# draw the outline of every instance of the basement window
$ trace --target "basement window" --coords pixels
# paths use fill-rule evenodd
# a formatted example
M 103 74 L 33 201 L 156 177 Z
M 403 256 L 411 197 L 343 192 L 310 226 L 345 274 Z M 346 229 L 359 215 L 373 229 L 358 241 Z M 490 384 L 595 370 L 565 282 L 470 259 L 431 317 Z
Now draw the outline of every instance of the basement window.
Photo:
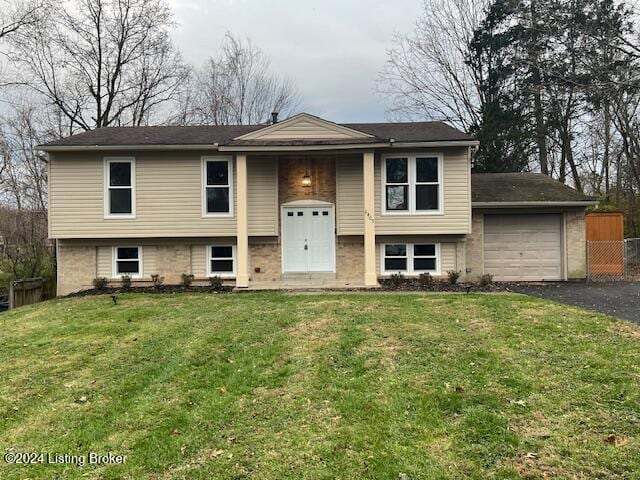
M 113 277 L 120 277 L 126 275 L 134 278 L 138 278 L 142 276 L 142 247 L 121 246 L 113 248 Z
M 396 244 L 383 244 L 381 255 L 381 269 L 383 275 L 388 275 L 396 273 L 401 273 L 407 275 L 417 275 L 421 273 L 429 273 L 435 275 L 440 275 L 440 244 L 434 243 L 426 244 L 398 243 Z
M 233 277 L 235 276 L 235 245 L 214 245 L 208 247 L 208 276 Z
M 105 218 L 135 218 L 135 160 L 132 158 L 123 158 L 111 157 L 105 159 Z
M 232 203 L 233 195 L 232 188 L 233 180 L 231 159 L 227 158 L 217 158 L 209 157 L 203 159 L 203 216 L 232 216 Z

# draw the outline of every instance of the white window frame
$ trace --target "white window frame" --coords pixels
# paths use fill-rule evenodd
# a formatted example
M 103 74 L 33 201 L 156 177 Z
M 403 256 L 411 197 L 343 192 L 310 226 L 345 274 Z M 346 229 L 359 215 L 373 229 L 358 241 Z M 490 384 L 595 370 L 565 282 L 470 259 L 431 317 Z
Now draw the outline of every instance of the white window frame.
M 229 156 L 203 156 L 201 160 L 201 182 L 202 186 L 201 191 L 202 217 L 233 217 L 234 195 L 234 181 L 233 158 Z M 207 188 L 229 188 L 229 212 L 215 212 L 209 213 L 207 210 Z M 207 162 L 211 161 L 215 161 L 219 162 L 226 161 L 228 165 L 228 187 L 223 185 L 213 185 L 209 187 L 207 184 Z
M 443 154 L 439 152 L 434 153 L 430 152 L 424 153 L 402 153 L 386 154 L 381 157 L 381 213 L 384 215 L 444 215 L 444 195 Z M 386 188 L 387 184 L 386 171 L 387 173 L 386 164 L 388 159 L 406 158 L 408 170 L 408 210 L 387 210 Z M 416 184 L 423 185 L 438 185 L 438 204 L 439 208 L 436 210 L 416 210 Z M 438 182 L 417 182 L 417 168 L 416 158 L 437 158 L 438 162 Z
M 143 250 L 142 246 L 130 245 L 118 245 L 112 247 L 112 279 L 121 279 L 125 275 L 129 275 L 133 279 L 138 279 L 144 277 L 143 268 Z M 120 274 L 117 272 L 118 252 L 118 248 L 137 248 L 138 252 L 139 272 L 136 274 Z M 132 260 L 120 260 L 123 261 L 134 261 Z
M 381 244 L 380 249 L 380 269 L 382 275 L 388 275 L 401 273 L 407 276 L 417 276 L 422 273 L 429 273 L 435 276 L 441 276 L 441 244 L 438 242 L 431 242 L 427 241 L 423 242 L 417 242 L 411 243 L 399 241 L 400 242 L 389 242 Z M 406 245 L 407 270 L 386 270 L 385 265 L 385 247 L 388 245 Z M 414 245 L 435 245 L 435 250 L 436 270 L 415 270 L 413 262 L 414 258 L 434 258 L 431 256 L 414 256 Z M 389 257 L 392 258 L 405 258 L 403 257 Z
M 207 246 L 207 253 L 206 258 L 207 264 L 206 269 L 208 277 L 217 276 L 224 278 L 235 278 L 236 276 L 237 255 L 236 254 L 236 245 L 232 244 L 215 244 Z M 211 264 L 212 260 L 228 260 L 228 257 L 212 257 L 212 247 L 232 247 L 232 272 L 215 272 L 211 270 Z
M 104 213 L 104 219 L 136 219 L 136 161 L 134 157 L 104 157 L 104 189 L 103 193 Z M 131 214 L 112 214 L 110 211 L 110 197 L 109 190 L 112 189 L 131 189 Z M 110 186 L 110 163 L 129 163 L 131 166 L 131 187 L 116 186 L 114 187 Z

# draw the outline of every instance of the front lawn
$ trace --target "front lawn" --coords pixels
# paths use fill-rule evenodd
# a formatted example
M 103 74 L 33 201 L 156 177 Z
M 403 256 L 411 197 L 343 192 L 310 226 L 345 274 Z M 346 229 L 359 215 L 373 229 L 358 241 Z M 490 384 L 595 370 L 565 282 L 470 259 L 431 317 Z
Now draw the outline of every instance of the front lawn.
M 522 296 L 502 295 L 339 294 L 335 295 L 232 294 L 121 295 L 115 306 L 108 296 L 57 300 L 0 315 L 0 444 L 4 453 L 26 452 L 83 455 L 90 452 L 127 455 L 124 465 L 83 466 L 39 463 L 14 467 L 0 460 L 0 478 L 181 479 L 351 479 L 524 478 L 638 478 L 640 467 L 640 328 L 602 315 Z

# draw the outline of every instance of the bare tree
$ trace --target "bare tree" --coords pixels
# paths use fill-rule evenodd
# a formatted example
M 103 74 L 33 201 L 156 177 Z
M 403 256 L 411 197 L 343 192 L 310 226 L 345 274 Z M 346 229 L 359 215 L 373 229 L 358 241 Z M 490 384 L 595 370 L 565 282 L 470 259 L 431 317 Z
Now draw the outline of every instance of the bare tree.
M 483 19 L 487 0 L 425 0 L 423 16 L 417 21 L 413 34 L 396 35 L 394 47 L 388 51 L 387 65 L 381 74 L 378 84 L 379 91 L 392 99 L 387 111 L 391 117 L 402 119 L 429 118 L 449 121 L 466 130 L 472 125 L 479 122 L 479 110 L 482 100 L 482 92 L 478 87 L 478 74 L 466 62 L 469 46 L 475 30 Z
M 47 4 L 45 1 L 12 1 L 2 0 L 0 3 L 0 40 L 14 33 L 25 27 L 34 25 L 40 19 L 46 8 Z
M 0 118 L 0 202 L 18 210 L 25 210 L 41 212 L 46 215 L 48 202 L 47 197 L 47 168 L 46 157 L 43 153 L 36 151 L 35 146 L 49 138 L 46 125 L 47 120 L 42 114 L 42 105 L 27 104 L 12 110 L 6 115 Z
M 46 156 L 34 150 L 37 144 L 47 139 L 43 122 L 41 105 L 30 104 L 11 111 L 0 119 L 0 236 L 5 245 L 0 260 L 0 290 L 4 287 L 7 280 L 11 278 L 23 278 L 52 275 L 54 262 L 52 246 L 47 237 L 47 171 Z
M 224 125 L 233 124 L 256 124 L 268 121 L 272 112 L 276 111 L 286 115 L 293 113 L 299 102 L 298 94 L 289 80 L 271 73 L 269 59 L 249 40 L 242 40 L 227 32 L 221 48 L 221 52 L 217 57 L 209 59 L 202 69 L 196 72 L 188 89 L 184 91 L 176 123 Z
M 160 107 L 174 98 L 176 91 L 189 73 L 170 41 L 167 31 L 172 24 L 171 12 L 165 0 L 72 0 L 53 9 L 45 22 L 40 22 L 20 30 L 10 38 L 12 49 L 10 56 L 16 77 L 22 83 L 42 95 L 61 112 L 71 132 L 115 125 L 139 125 L 149 121 L 152 114 L 161 111 Z

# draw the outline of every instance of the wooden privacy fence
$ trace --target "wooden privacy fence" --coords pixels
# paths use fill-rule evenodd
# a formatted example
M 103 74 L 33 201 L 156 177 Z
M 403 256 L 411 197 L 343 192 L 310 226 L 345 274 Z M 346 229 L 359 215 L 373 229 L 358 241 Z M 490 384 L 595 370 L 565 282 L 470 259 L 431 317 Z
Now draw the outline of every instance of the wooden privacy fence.
M 40 302 L 44 300 L 44 278 L 31 278 L 33 279 L 28 279 L 13 281 L 10 283 L 9 298 L 9 309 Z
M 599 280 L 622 279 L 625 275 L 625 254 L 624 231 L 623 214 L 618 212 L 593 212 L 586 215 L 587 264 L 587 273 L 589 280 Z

